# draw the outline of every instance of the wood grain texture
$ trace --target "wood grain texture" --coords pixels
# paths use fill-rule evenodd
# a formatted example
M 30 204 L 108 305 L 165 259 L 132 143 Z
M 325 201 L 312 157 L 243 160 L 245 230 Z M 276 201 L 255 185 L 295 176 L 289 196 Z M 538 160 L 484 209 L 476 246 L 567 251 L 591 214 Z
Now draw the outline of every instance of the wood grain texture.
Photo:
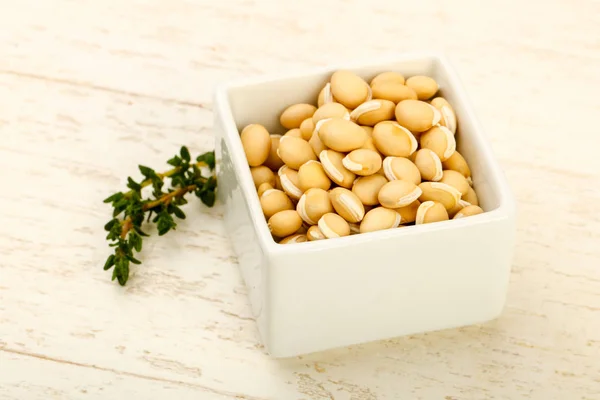
M 307 399 L 600 399 L 600 162 L 596 157 L 600 140 L 594 122 L 600 111 L 600 3 L 596 1 L 507 1 L 492 7 L 477 1 L 366 2 L 352 1 L 158 1 L 76 0 L 0 2 L 0 327 L 0 399 L 164 398 L 170 393 L 178 398 Z M 100 200 L 121 187 L 141 163 L 159 168 L 184 143 L 196 154 L 213 148 L 211 101 L 212 89 L 219 80 L 418 49 L 443 50 L 455 64 L 517 198 L 519 210 L 518 240 L 507 307 L 501 318 L 484 325 L 406 337 L 283 360 L 270 360 L 260 343 L 231 247 L 221 222 L 221 206 L 208 209 L 194 202 L 187 207 L 189 217 L 163 239 L 148 238 L 141 259 L 126 288 L 118 287 L 101 268 L 108 251 L 102 228 L 110 213 Z
M 6 363 L 0 363 L 0 387 L 8 391 L 0 392 L 0 399 L 11 399 L 15 398 L 31 400 L 62 399 L 105 399 L 109 398 L 156 399 L 163 399 L 176 393 L 178 399 L 184 400 L 210 397 L 215 399 L 224 400 L 236 398 L 226 393 L 220 393 L 200 386 L 162 379 L 114 371 L 109 369 L 97 368 L 69 362 L 59 362 L 40 356 L 23 355 L 15 352 L 8 352 L 4 355 Z

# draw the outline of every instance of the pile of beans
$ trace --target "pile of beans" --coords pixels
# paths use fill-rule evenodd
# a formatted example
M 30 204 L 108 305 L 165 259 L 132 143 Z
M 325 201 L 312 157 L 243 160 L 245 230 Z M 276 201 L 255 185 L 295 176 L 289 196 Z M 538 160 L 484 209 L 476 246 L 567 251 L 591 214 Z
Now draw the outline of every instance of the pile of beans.
M 262 124 L 249 124 L 240 131 L 241 139 L 263 212 L 274 240 L 282 244 L 319 240 L 460 218 L 482 213 L 476 193 L 472 186 L 471 171 L 465 159 L 456 149 L 457 121 L 453 108 L 443 97 L 437 96 L 440 87 L 433 78 L 422 75 L 405 78 L 402 74 L 390 71 L 378 74 L 369 83 L 351 71 L 337 70 L 316 97 L 316 104 L 292 104 L 280 114 L 280 125 L 288 131 L 283 135 L 270 134 Z

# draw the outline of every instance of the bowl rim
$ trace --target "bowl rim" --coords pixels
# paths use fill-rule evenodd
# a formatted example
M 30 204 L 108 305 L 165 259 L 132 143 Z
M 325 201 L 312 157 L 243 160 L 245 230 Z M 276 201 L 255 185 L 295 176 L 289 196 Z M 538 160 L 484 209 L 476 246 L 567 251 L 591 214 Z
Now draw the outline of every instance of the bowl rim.
M 268 253 L 295 253 L 299 251 L 319 251 L 358 245 L 362 243 L 402 237 L 406 235 L 422 235 L 432 231 L 451 230 L 463 227 L 510 219 L 516 212 L 516 202 L 505 176 L 492 150 L 491 145 L 479 120 L 458 74 L 449 59 L 443 54 L 435 52 L 403 52 L 403 53 L 372 58 L 367 61 L 347 60 L 316 67 L 298 68 L 284 72 L 271 73 L 248 77 L 218 84 L 215 89 L 214 100 L 217 113 L 221 118 L 224 131 L 223 137 L 227 142 L 233 167 L 260 244 Z M 478 150 L 484 153 L 483 158 L 490 167 L 493 185 L 498 189 L 498 205 L 495 209 L 467 218 L 443 221 L 432 224 L 415 225 L 400 229 L 390 229 L 343 237 L 332 240 L 307 241 L 288 246 L 277 243 L 273 238 L 268 228 L 245 156 L 229 100 L 229 91 L 246 86 L 252 86 L 302 77 L 321 76 L 342 69 L 353 71 L 366 68 L 379 68 L 384 71 L 386 65 L 417 61 L 424 60 L 435 62 L 447 74 L 449 86 L 463 107 L 473 128 L 475 135 L 479 137 Z

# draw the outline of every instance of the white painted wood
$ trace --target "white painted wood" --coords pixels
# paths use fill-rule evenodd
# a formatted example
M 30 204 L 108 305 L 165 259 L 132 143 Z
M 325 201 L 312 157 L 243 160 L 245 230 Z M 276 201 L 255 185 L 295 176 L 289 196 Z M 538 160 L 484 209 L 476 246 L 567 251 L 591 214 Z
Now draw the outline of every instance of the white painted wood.
M 67 1 L 0 1 L 0 346 L 0 399 L 85 398 L 76 391 L 88 387 L 88 398 L 191 398 L 333 399 L 596 399 L 600 396 L 600 164 L 596 156 L 600 141 L 594 123 L 600 110 L 599 45 L 600 3 L 592 1 L 529 2 L 510 0 L 490 8 L 483 1 L 417 2 L 299 1 Z M 211 103 L 212 87 L 220 79 L 420 48 L 445 51 L 455 63 L 519 202 L 518 241 L 507 307 L 501 319 L 485 325 L 396 339 L 280 361 L 268 359 L 259 343 L 235 260 L 221 222 L 222 209 L 188 205 L 189 219 L 162 239 L 148 239 L 139 266 L 125 289 L 117 286 L 101 268 L 108 251 L 102 229 L 110 214 L 100 200 L 119 188 L 140 162 L 158 168 L 184 143 L 196 153 L 213 148 Z M 191 251 L 198 256 L 194 266 L 186 261 Z
M 176 393 L 177 399 L 185 400 L 209 398 L 226 400 L 236 398 L 232 394 L 216 392 L 207 388 L 153 377 L 139 376 L 135 374 L 117 372 L 112 370 L 65 362 L 57 363 L 43 357 L 26 355 L 6 351 L 2 358 L 7 362 L 0 363 L 0 386 L 3 390 L 0 394 L 0 399 L 25 399 L 29 400 L 66 399 L 80 399 L 101 400 L 111 398 L 124 398 L 154 400 L 162 400 Z

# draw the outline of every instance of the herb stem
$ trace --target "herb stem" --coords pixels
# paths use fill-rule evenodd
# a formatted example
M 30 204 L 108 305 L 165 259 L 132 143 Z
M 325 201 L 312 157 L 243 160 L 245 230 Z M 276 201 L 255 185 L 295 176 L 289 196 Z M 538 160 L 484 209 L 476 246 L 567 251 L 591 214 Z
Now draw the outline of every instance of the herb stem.
M 133 226 L 132 219 L 129 215 L 128 217 L 124 219 L 121 225 L 121 237 L 122 239 L 126 239 L 128 233 L 131 229 Z
M 142 206 L 143 211 L 147 211 L 158 206 L 163 204 L 167 204 L 172 198 L 177 197 L 183 196 L 183 195 L 196 189 L 198 185 L 193 184 L 182 188 L 177 189 L 153 201 L 146 203 Z
M 165 195 L 158 199 L 148 203 L 146 203 L 142 206 L 143 211 L 147 211 L 163 204 L 168 204 L 173 198 L 182 196 L 189 192 L 194 191 L 197 187 L 196 183 L 182 188 L 177 189 Z M 131 217 L 128 216 L 122 221 L 121 226 L 121 238 L 126 239 L 128 233 L 133 227 L 133 223 Z
M 161 173 L 157 173 L 157 176 L 161 179 L 167 178 L 172 176 L 176 174 L 181 171 L 181 167 L 176 167 L 169 170 L 168 171 Z M 139 184 L 143 188 L 148 186 L 152 184 L 152 179 L 146 179 Z M 199 168 L 205 167 L 208 165 L 204 162 L 198 162 L 193 165 L 195 165 Z M 127 198 L 129 198 L 135 193 L 133 192 L 135 191 L 131 190 L 123 195 Z

